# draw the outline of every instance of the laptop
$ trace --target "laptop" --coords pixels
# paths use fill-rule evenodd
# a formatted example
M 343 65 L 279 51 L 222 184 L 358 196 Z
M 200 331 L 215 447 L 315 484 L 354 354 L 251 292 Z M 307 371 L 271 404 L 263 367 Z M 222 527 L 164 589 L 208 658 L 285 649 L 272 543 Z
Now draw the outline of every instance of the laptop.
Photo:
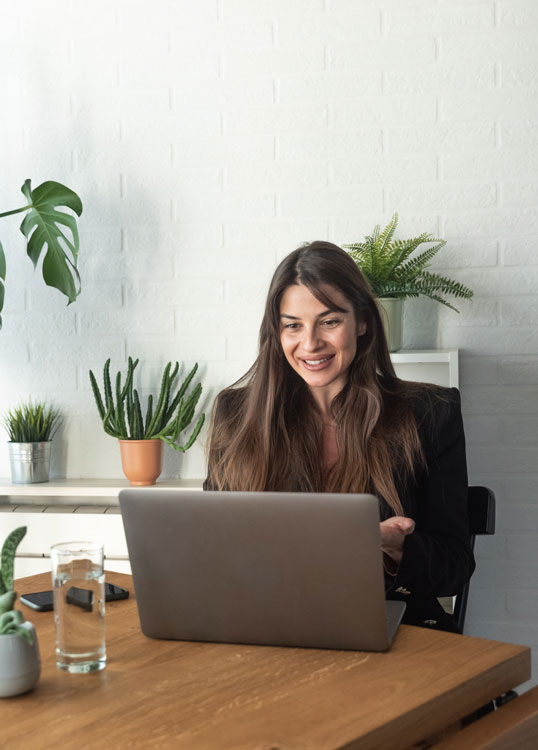
M 119 499 L 128 548 L 142 632 L 152 638 L 283 646 L 376 651 L 388 650 L 404 611 L 405 602 L 385 601 L 378 500 L 370 495 L 314 493 L 216 492 L 135 488 L 120 491 Z

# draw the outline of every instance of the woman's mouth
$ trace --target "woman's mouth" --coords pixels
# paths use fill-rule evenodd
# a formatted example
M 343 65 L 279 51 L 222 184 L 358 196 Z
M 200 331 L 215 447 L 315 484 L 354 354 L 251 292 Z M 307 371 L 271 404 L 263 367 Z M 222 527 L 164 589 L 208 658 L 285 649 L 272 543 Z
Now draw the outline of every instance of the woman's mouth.
M 308 359 L 304 358 L 301 358 L 301 361 L 307 369 L 316 371 L 323 369 L 328 366 L 334 357 L 334 354 L 323 357 L 313 357 Z

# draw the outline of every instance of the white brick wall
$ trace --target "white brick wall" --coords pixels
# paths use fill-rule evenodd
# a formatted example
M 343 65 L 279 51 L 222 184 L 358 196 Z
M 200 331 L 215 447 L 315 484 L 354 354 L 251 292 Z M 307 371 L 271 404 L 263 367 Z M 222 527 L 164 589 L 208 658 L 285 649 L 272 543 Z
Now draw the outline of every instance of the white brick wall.
M 78 191 L 83 200 L 80 267 L 84 292 L 68 309 L 56 291 L 45 288 L 26 257 L 18 217 L 0 220 L 0 236 L 8 258 L 7 296 L 0 342 L 0 411 L 30 395 L 55 401 L 67 417 L 54 449 L 54 473 L 72 476 L 117 476 L 121 473 L 117 445 L 100 430 L 86 374 L 112 356 L 114 367 L 124 366 L 128 354 L 141 357 L 143 388 L 156 388 L 163 364 L 170 358 L 200 363 L 207 411 L 216 392 L 241 374 L 252 361 L 266 287 L 277 260 L 306 239 L 327 238 L 339 243 L 355 241 L 399 210 L 401 233 L 431 231 L 449 241 L 434 265 L 475 289 L 474 303 L 462 303 L 459 316 L 423 299 L 406 305 L 406 347 L 458 347 L 471 482 L 491 484 L 498 497 L 498 536 L 479 540 L 468 622 L 469 633 L 538 645 L 536 586 L 538 570 L 538 292 L 538 44 L 538 8 L 534 0 L 202 0 L 155 0 L 152 6 L 134 0 L 30 1 L 4 12 L 0 29 L 2 85 L 0 212 L 24 204 L 18 189 L 25 178 L 61 180 Z M 200 476 L 205 472 L 202 439 L 184 458 L 167 452 L 165 475 Z M 0 474 L 8 475 L 7 451 L 0 451 Z

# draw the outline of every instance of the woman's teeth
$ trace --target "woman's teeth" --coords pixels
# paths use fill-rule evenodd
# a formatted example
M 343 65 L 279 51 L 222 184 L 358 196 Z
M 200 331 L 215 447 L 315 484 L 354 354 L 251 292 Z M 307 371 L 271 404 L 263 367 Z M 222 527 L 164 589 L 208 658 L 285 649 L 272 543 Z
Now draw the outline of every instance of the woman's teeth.
M 326 358 L 315 360 L 304 360 L 307 364 L 311 365 L 315 365 L 320 364 L 329 360 L 332 357 L 326 357 Z

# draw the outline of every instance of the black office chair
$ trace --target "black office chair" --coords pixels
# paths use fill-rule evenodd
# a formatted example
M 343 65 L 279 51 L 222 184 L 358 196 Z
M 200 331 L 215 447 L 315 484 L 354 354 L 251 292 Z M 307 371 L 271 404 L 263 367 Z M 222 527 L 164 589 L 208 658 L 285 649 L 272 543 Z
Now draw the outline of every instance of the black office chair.
M 495 532 L 495 496 L 492 490 L 483 486 L 470 486 L 468 489 L 468 510 L 471 548 L 474 549 L 475 539 L 476 535 L 493 535 Z M 454 617 L 460 630 L 463 632 L 469 591 L 469 581 L 460 592 L 456 596 L 454 610 Z
M 495 496 L 492 490 L 484 486 L 469 486 L 468 491 L 468 512 L 471 548 L 474 549 L 476 535 L 493 535 L 495 531 Z M 518 696 L 516 692 L 511 690 L 495 699 L 471 714 L 464 720 L 463 724 L 471 723 L 506 704 Z M 453 615 L 461 631 L 463 633 L 470 584 L 469 580 L 460 592 L 456 595 Z
M 469 486 L 468 491 L 468 511 L 471 549 L 474 549 L 476 535 L 493 535 L 495 531 L 495 496 L 492 490 L 484 486 Z M 462 723 L 468 724 L 503 706 L 519 696 L 516 691 L 511 690 L 495 699 L 471 714 Z M 461 592 L 457 593 L 454 608 L 454 616 L 461 631 L 463 632 L 470 584 L 468 581 Z

